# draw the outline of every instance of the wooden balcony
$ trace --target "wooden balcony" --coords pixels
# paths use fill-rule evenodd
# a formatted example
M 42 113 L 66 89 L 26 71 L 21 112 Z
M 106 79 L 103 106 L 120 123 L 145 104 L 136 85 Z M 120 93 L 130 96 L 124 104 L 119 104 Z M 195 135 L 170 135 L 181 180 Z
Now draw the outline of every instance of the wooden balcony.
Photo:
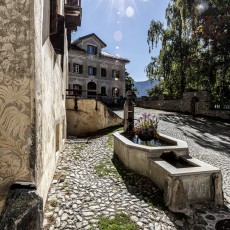
M 70 30 L 77 30 L 77 27 L 81 25 L 82 10 L 81 5 L 81 0 L 65 0 L 65 24 L 67 29 Z

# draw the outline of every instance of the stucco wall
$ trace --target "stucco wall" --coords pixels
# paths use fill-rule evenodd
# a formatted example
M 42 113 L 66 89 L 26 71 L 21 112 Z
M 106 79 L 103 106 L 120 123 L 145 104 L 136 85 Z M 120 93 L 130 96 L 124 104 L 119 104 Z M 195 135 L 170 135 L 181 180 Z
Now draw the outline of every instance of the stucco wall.
M 50 22 L 43 22 L 43 18 L 50 18 L 43 15 L 43 4 L 45 0 L 21 0 L 19 4 L 12 0 L 2 0 L 0 4 L 0 19 L 1 23 L 0 32 L 0 134 L 0 212 L 3 205 L 10 186 L 17 181 L 31 182 L 36 184 L 38 192 L 45 200 L 55 169 L 59 151 L 63 146 L 65 135 L 65 92 L 67 77 L 67 68 L 68 58 L 66 49 L 64 60 L 64 70 L 61 69 L 61 55 L 56 55 L 48 37 L 43 35 L 45 34 L 41 26 Z M 59 14 L 63 14 L 63 9 L 60 8 Z M 59 145 L 57 148 L 57 143 L 59 139 Z
M 77 99 L 78 110 L 74 110 L 75 103 L 73 99 L 67 99 L 67 106 L 66 104 L 67 112 L 67 131 L 68 135 L 82 137 L 106 128 L 121 125 L 123 124 L 123 120 L 112 111 L 99 101 L 97 101 L 94 99 Z
M 43 19 L 47 12 L 43 12 L 44 8 L 41 0 L 36 0 L 35 5 L 35 29 L 36 33 L 35 40 L 35 81 L 36 115 L 36 154 L 37 158 L 35 168 L 36 168 L 35 181 L 37 186 L 37 190 L 39 194 L 45 201 L 56 167 L 60 151 L 64 145 L 66 124 L 65 99 L 65 93 L 67 77 L 67 66 L 68 60 L 67 41 L 65 35 L 65 46 L 63 71 L 61 65 L 61 55 L 56 54 L 49 38 L 42 42 L 42 40 L 44 31 L 42 26 L 44 25 Z M 63 7 L 59 7 L 58 12 L 61 16 L 64 14 Z M 61 6 L 64 2 L 60 0 L 57 5 Z

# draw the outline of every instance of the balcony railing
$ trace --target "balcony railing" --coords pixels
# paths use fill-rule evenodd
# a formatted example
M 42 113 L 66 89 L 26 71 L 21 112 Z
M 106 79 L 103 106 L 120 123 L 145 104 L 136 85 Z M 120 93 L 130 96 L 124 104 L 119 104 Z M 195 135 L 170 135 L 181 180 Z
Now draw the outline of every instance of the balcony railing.
M 230 102 L 225 102 L 227 103 L 211 103 L 211 109 L 216 110 L 230 110 Z
M 66 0 L 65 3 L 67 5 L 71 6 L 80 7 L 81 9 L 81 0 Z
M 65 3 L 65 18 L 66 28 L 70 30 L 77 30 L 77 27 L 81 25 L 82 8 L 81 7 L 81 0 L 66 0 Z

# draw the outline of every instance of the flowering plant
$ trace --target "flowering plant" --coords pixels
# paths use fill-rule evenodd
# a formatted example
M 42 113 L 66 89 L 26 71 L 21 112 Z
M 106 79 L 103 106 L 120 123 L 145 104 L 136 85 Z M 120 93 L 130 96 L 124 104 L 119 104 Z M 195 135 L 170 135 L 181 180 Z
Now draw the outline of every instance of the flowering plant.
M 156 115 L 152 115 L 144 113 L 137 121 L 137 122 L 134 126 L 134 133 L 139 136 L 140 140 L 141 138 L 141 136 L 153 138 L 158 138 L 159 136 L 157 131 L 157 127 L 158 125 L 159 119 Z

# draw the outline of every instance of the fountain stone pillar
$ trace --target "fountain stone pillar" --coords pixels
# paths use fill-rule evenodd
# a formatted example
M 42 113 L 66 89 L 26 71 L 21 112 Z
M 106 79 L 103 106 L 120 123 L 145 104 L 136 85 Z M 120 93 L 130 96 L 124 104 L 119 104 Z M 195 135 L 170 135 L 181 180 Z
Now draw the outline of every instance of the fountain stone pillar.
M 129 89 L 126 94 L 126 100 L 124 106 L 124 132 L 132 131 L 132 130 L 134 126 L 134 110 L 133 95 L 131 91 Z

